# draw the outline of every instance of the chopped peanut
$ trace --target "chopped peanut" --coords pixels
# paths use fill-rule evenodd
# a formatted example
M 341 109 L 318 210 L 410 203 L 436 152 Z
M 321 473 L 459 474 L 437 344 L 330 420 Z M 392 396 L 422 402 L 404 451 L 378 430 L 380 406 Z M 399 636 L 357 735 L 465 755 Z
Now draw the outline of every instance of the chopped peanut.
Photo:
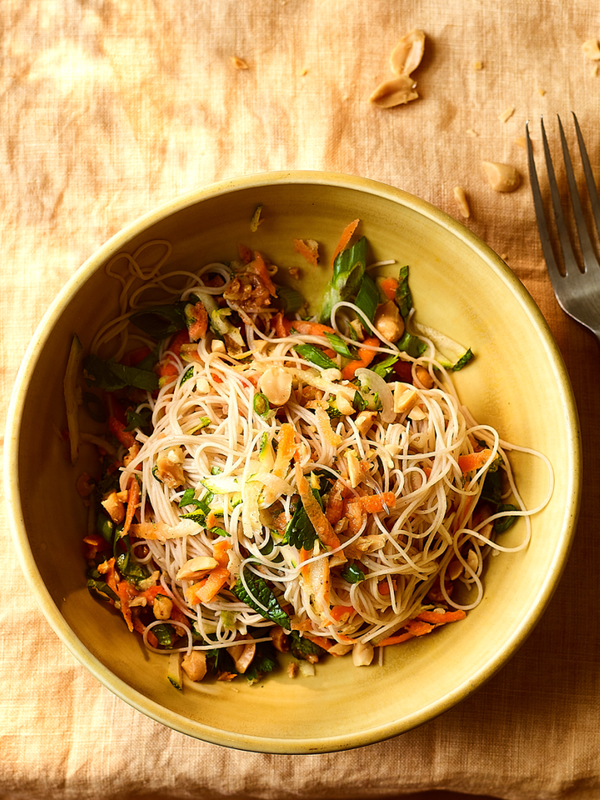
M 394 409 L 395 413 L 404 413 L 410 411 L 418 401 L 418 394 L 416 390 L 412 389 L 407 389 L 400 383 L 396 383 L 394 391 Z
M 465 190 L 461 186 L 456 186 L 453 191 L 454 196 L 458 204 L 461 215 L 465 218 L 469 218 L 471 213 L 470 208 L 466 194 Z
M 374 654 L 374 650 L 372 645 L 368 643 L 357 642 L 353 647 L 352 656 L 354 666 L 367 666 L 371 664 Z
M 420 384 L 426 389 L 430 389 L 434 386 L 434 381 L 431 375 L 428 370 L 421 366 L 417 365 L 415 369 L 415 375 Z
M 125 507 L 123 502 L 118 497 L 117 492 L 113 491 L 101 502 L 101 504 L 107 512 L 115 524 L 120 524 L 125 518 Z
M 390 108 L 398 105 L 405 104 L 419 97 L 418 93 L 415 90 L 416 83 L 407 75 L 402 75 L 394 79 L 386 81 L 380 84 L 370 96 L 369 102 L 382 108 Z
M 507 122 L 513 115 L 515 111 L 515 107 L 507 107 L 498 117 L 501 122 Z
M 590 39 L 582 44 L 582 49 L 585 57 L 590 60 L 600 60 L 600 48 L 599 43 L 597 39 Z
M 376 412 L 372 411 L 366 411 L 366 410 L 359 413 L 356 418 L 355 423 L 357 428 L 362 436 L 366 436 L 367 433 L 373 424 L 376 417 Z
M 519 173 L 513 166 L 500 163 L 487 162 L 483 161 L 482 166 L 491 186 L 494 191 L 505 193 L 515 191 L 519 186 L 521 181 L 521 177 Z
M 280 367 L 269 367 L 261 376 L 259 383 L 260 391 L 265 395 L 271 405 L 279 407 L 285 405 L 290 398 L 292 386 L 292 375 L 288 372 Z
M 187 561 L 179 570 L 176 576 L 176 580 L 197 580 L 203 573 L 211 570 L 217 567 L 218 563 L 213 557 L 205 556 L 197 556 Z
M 246 61 L 236 56 L 232 56 L 231 61 L 234 67 L 239 70 L 248 70 L 249 67 Z
M 173 607 L 173 601 L 165 595 L 157 594 L 153 603 L 153 612 L 156 619 L 162 619 L 160 620 L 170 619 Z
M 390 60 L 390 65 L 393 72 L 398 75 L 410 75 L 419 65 L 422 59 L 424 53 L 425 35 L 423 31 L 415 29 L 401 38 L 399 42 L 391 53 Z
M 183 467 L 184 453 L 182 447 L 174 447 L 164 451 L 158 456 L 156 463 L 157 470 L 156 474 L 158 479 L 171 488 L 176 488 L 184 483 L 184 476 Z
M 186 673 L 189 679 L 195 682 L 201 681 L 205 676 L 207 671 L 206 656 L 204 652 L 197 650 L 192 650 L 189 654 L 184 657 L 181 664 L 182 668 Z
M 392 299 L 377 308 L 374 320 L 374 325 L 377 331 L 386 339 L 391 342 L 395 342 L 403 335 L 405 327 L 397 305 Z

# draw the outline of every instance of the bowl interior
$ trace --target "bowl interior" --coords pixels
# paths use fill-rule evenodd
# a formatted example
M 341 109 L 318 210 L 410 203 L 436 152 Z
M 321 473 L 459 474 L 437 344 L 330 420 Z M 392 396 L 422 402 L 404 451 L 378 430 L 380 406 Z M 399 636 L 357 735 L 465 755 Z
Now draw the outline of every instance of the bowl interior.
M 576 415 L 566 372 L 541 315 L 514 275 L 491 251 L 457 222 L 408 194 L 372 182 L 338 176 L 299 173 L 260 176 L 210 188 L 160 209 L 117 235 L 81 268 L 54 303 L 31 344 L 16 386 L 9 423 L 8 495 L 16 541 L 24 568 L 52 625 L 77 657 L 110 689 L 146 714 L 182 732 L 222 745 L 265 752 L 319 752 L 363 745 L 406 731 L 450 707 L 492 674 L 525 638 L 547 603 L 565 561 L 576 518 L 579 493 L 579 445 Z M 72 334 L 77 333 L 86 347 L 103 320 L 117 312 L 118 283 L 105 275 L 104 264 L 118 251 L 130 252 L 152 239 L 168 240 L 173 247 L 168 267 L 197 268 L 210 261 L 234 259 L 240 242 L 260 250 L 281 267 L 300 266 L 308 291 L 318 294 L 327 282 L 332 249 L 345 225 L 357 216 L 371 245 L 373 260 L 390 259 L 410 266 L 410 283 L 419 319 L 473 348 L 477 359 L 455 377 L 461 398 L 480 422 L 494 425 L 503 439 L 545 453 L 559 478 L 548 506 L 533 518 L 532 540 L 527 550 L 488 559 L 484 601 L 464 621 L 385 652 L 383 666 L 355 669 L 349 659 L 332 659 L 317 667 L 317 677 L 289 679 L 284 672 L 252 687 L 245 682 L 188 684 L 181 695 L 167 683 L 165 658 L 146 652 L 137 636 L 129 634 L 119 616 L 92 599 L 86 589 L 80 543 L 86 529 L 86 512 L 74 489 L 81 467 L 71 468 L 57 430 L 65 427 L 62 380 Z M 548 492 L 549 474 L 544 461 L 518 452 L 511 458 L 519 488 L 528 506 L 536 506 Z M 325 243 L 321 267 L 313 273 L 293 248 L 293 238 L 310 238 Z M 521 521 L 501 539 L 509 547 L 522 540 L 525 525 Z M 258 203 L 263 203 L 262 225 L 251 234 L 249 222 Z M 148 248 L 143 257 L 150 263 L 159 256 L 159 248 Z

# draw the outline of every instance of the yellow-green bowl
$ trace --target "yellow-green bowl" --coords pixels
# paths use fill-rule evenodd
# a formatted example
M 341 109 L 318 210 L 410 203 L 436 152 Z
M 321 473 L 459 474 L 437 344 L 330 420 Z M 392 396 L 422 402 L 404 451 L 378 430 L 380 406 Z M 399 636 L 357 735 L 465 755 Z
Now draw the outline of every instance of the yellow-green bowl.
M 280 172 L 222 182 L 173 201 L 124 228 L 82 266 L 52 304 L 32 340 L 16 382 L 7 427 L 6 491 L 14 539 L 25 573 L 51 626 L 81 663 L 109 689 L 144 714 L 190 736 L 221 745 L 259 752 L 298 753 L 336 751 L 369 744 L 404 732 L 427 721 L 464 699 L 502 666 L 526 638 L 545 609 L 562 572 L 574 532 L 580 493 L 580 443 L 575 406 L 565 367 L 541 313 L 519 281 L 495 253 L 458 222 L 418 198 L 380 183 L 335 174 L 312 172 Z M 129 633 L 120 617 L 92 599 L 87 589 L 80 541 L 86 530 L 86 512 L 74 488 L 80 469 L 69 466 L 58 430 L 64 428 L 63 376 L 72 335 L 77 332 L 85 347 L 110 309 L 117 309 L 117 283 L 103 269 L 114 253 L 128 252 L 153 239 L 169 240 L 174 248 L 168 264 L 196 268 L 211 261 L 234 259 L 239 241 L 263 252 L 277 265 L 308 267 L 293 249 L 293 238 L 311 238 L 329 245 L 323 267 L 307 281 L 313 293 L 326 284 L 331 251 L 346 223 L 358 217 L 376 258 L 410 265 L 411 287 L 419 319 L 472 348 L 477 357 L 467 369 L 455 374 L 458 391 L 478 421 L 496 426 L 504 440 L 545 453 L 557 479 L 549 504 L 532 519 L 532 539 L 526 550 L 487 559 L 484 601 L 463 621 L 386 651 L 383 666 L 354 668 L 350 658 L 329 659 L 317 667 L 316 676 L 291 679 L 284 672 L 252 686 L 245 681 L 189 683 L 180 694 L 166 680 L 166 658 L 145 651 L 138 636 Z M 519 489 L 530 508 L 541 502 L 548 489 L 548 470 L 542 460 L 516 453 L 512 461 Z M 525 533 L 521 521 L 503 536 L 502 544 L 516 545 Z M 262 225 L 252 234 L 249 222 L 258 204 L 263 204 Z

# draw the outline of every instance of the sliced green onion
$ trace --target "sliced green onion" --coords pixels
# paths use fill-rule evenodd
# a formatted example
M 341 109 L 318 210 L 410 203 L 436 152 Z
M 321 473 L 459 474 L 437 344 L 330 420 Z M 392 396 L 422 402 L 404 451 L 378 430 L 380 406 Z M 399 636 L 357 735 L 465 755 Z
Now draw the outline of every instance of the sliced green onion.
M 369 321 L 373 322 L 379 301 L 379 292 L 375 283 L 369 275 L 365 274 L 360 288 L 357 295 L 355 302 L 356 307 L 363 312 Z
M 325 335 L 334 351 L 346 358 L 353 360 L 357 358 L 357 355 L 351 351 L 347 343 L 336 334 L 326 332 Z
M 320 349 L 310 344 L 305 344 L 301 345 L 298 345 L 294 348 L 301 357 L 315 364 L 323 369 L 337 369 L 337 365 Z
M 289 314 L 298 312 L 305 305 L 305 299 L 299 291 L 290 286 L 283 285 L 277 287 L 277 298 L 284 314 Z

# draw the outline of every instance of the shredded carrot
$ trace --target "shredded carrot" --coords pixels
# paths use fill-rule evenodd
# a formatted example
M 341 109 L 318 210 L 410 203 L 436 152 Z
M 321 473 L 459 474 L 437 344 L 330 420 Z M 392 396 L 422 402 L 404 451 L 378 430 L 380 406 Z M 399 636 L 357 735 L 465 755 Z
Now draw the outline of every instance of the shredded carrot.
M 231 543 L 226 539 L 219 539 L 213 543 L 213 556 L 220 567 L 226 568 L 228 564 L 228 552 L 231 548 Z
M 463 474 L 480 469 L 490 458 L 493 450 L 485 449 L 478 452 L 476 452 L 459 456 L 457 460 L 459 467 Z
M 410 639 L 414 638 L 414 634 L 409 632 L 389 637 L 379 642 L 377 646 L 383 647 L 398 644 L 409 640 Z
M 120 603 L 120 609 L 123 616 L 130 631 L 133 632 L 134 628 L 133 629 L 132 616 L 129 601 L 136 593 L 127 581 L 121 580 L 117 586 L 117 592 Z
M 171 341 L 168 349 L 179 357 L 182 344 L 190 344 L 189 335 L 187 329 L 185 329 L 180 331 L 174 335 Z
M 100 574 L 104 575 L 106 584 L 118 595 L 117 579 L 115 569 L 115 558 L 113 557 L 108 560 L 98 565 L 97 569 Z
M 228 580 L 230 576 L 229 571 L 224 567 L 217 565 L 209 574 L 206 578 L 188 588 L 186 592 L 188 598 L 192 604 L 199 603 L 208 603 L 216 596 Z
M 294 250 L 303 256 L 310 265 L 316 267 L 319 260 L 318 247 L 311 247 L 305 240 L 299 239 L 294 239 Z
M 364 510 L 368 513 L 376 513 L 384 510 L 384 505 L 390 509 L 395 506 L 396 498 L 393 492 L 384 492 L 384 493 L 373 495 L 369 495 L 358 498 L 357 501 Z
M 290 460 L 296 452 L 297 448 L 295 440 L 295 431 L 293 427 L 290 423 L 283 423 L 280 430 L 280 434 L 275 462 L 272 472 L 278 477 L 283 477 L 287 470 Z
M 379 284 L 382 290 L 386 297 L 390 300 L 394 300 L 397 288 L 399 284 L 397 279 L 392 277 L 387 277 L 380 279 Z
M 189 337 L 191 341 L 195 342 L 205 337 L 208 329 L 208 315 L 205 307 L 201 301 L 200 301 L 194 305 L 191 312 L 194 322 L 189 326 L 188 331 Z
M 135 438 L 133 432 L 126 430 L 126 425 L 115 417 L 111 416 L 109 419 L 108 424 L 110 432 L 115 436 L 122 445 L 128 449 L 132 447 L 135 443 Z
M 93 533 L 87 535 L 83 538 L 83 542 L 87 547 L 85 554 L 86 559 L 90 560 L 95 558 L 98 552 L 101 552 L 110 548 L 109 543 L 99 534 Z
M 373 350 L 366 347 L 375 347 L 380 345 L 379 339 L 375 337 L 367 337 L 363 343 L 363 346 L 358 349 L 359 360 L 349 362 L 342 370 L 342 378 L 346 380 L 353 380 L 357 369 L 368 367 L 377 353 Z
M 290 330 L 292 326 L 292 322 L 284 317 L 281 311 L 274 316 L 273 321 L 276 333 L 278 338 L 285 338 L 290 335 Z
M 353 606 L 336 605 L 331 608 L 331 615 L 333 619 L 337 622 L 346 622 L 349 618 L 355 611 Z
M 335 641 L 324 637 L 320 637 L 308 635 L 305 635 L 304 639 L 305 638 L 310 641 L 314 644 L 318 646 L 327 651 L 329 651 L 336 643 Z
M 348 527 L 348 534 L 351 536 L 355 535 L 363 525 L 365 512 L 360 503 L 354 500 L 346 504 L 346 511 L 345 515 L 349 522 Z
M 424 621 L 417 619 L 410 619 L 406 624 L 407 630 L 415 636 L 421 636 L 431 632 L 433 629 L 432 625 Z
M 332 548 L 336 548 L 340 546 L 340 541 L 319 503 L 314 496 L 304 475 L 300 464 L 295 465 L 296 482 L 302 503 L 309 519 L 313 525 L 318 536 L 321 542 L 327 546 Z
M 138 482 L 136 478 L 132 477 L 130 481 L 128 489 L 127 508 L 124 525 L 121 533 L 121 537 L 126 536 L 134 519 L 134 515 L 138 505 L 140 497 L 140 490 Z
M 360 221 L 358 218 L 347 225 L 343 232 L 339 242 L 334 253 L 332 260 L 332 265 L 334 262 L 338 255 L 344 250 L 345 250 Z
M 133 618 L 133 626 L 136 632 L 142 635 L 146 632 L 146 627 L 140 619 L 136 615 Z M 148 644 L 153 647 L 158 647 L 158 640 L 154 634 L 149 630 L 147 637 Z
M 295 331 L 301 334 L 306 335 L 322 336 L 326 333 L 330 333 L 335 334 L 335 331 L 332 327 L 319 323 L 301 320 L 295 320 L 291 322 L 291 327 Z
M 380 595 L 384 596 L 388 596 L 390 595 L 390 591 L 389 584 L 387 580 L 383 580 L 378 583 L 378 590 Z
M 326 516 L 332 526 L 336 525 L 339 522 L 343 515 L 344 509 L 344 496 L 348 490 L 344 483 L 341 480 L 337 479 L 329 493 L 328 501 L 325 511 Z
M 443 613 L 437 613 L 433 611 L 424 611 L 417 615 L 416 619 L 419 620 L 436 625 L 440 625 L 462 620 L 462 619 L 466 618 L 466 612 L 460 608 L 454 611 L 447 611 Z
M 277 296 L 276 288 L 272 281 L 267 269 L 265 262 L 261 254 L 257 250 L 254 253 L 254 259 L 249 266 L 256 272 L 271 296 Z

